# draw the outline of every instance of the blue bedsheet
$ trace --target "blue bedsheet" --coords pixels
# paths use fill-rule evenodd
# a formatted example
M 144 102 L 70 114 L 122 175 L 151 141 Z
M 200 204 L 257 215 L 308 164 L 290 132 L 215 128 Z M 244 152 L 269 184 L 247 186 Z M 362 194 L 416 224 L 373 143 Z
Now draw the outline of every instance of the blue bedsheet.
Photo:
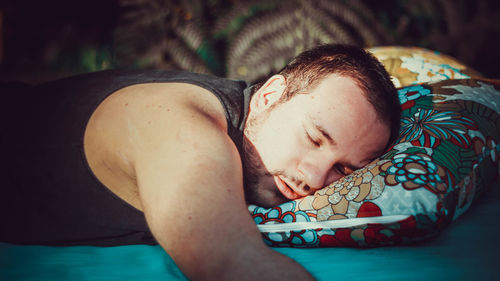
M 416 245 L 367 249 L 334 248 L 306 249 L 277 248 L 276 250 L 295 259 L 320 280 L 417 280 L 421 281 L 444 280 L 500 280 L 500 270 L 500 185 L 498 184 L 473 205 L 469 211 L 448 228 L 438 237 L 430 241 Z M 68 280 L 74 281 L 85 280 L 186 280 L 169 256 L 163 252 L 160 247 L 139 245 L 103 248 L 97 247 L 65 247 L 19 246 L 7 244 L 0 244 L 0 280 L 35 280 L 39 281 Z

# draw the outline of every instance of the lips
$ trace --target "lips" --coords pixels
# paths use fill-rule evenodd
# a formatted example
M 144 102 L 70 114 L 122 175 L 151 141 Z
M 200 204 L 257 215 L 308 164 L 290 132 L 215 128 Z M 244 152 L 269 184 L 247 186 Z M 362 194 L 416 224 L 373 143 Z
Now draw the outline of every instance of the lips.
M 290 188 L 279 176 L 273 176 L 274 180 L 278 189 L 286 198 L 290 200 L 294 200 L 300 197 L 297 193 Z

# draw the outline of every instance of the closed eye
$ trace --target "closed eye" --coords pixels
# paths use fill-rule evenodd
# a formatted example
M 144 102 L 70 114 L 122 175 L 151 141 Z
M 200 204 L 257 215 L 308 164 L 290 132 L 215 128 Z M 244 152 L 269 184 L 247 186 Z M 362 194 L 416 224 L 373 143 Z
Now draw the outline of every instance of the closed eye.
M 319 140 L 317 140 L 310 135 L 307 131 L 308 130 L 304 130 L 305 135 L 309 142 L 316 147 L 320 147 L 321 145 L 321 141 Z

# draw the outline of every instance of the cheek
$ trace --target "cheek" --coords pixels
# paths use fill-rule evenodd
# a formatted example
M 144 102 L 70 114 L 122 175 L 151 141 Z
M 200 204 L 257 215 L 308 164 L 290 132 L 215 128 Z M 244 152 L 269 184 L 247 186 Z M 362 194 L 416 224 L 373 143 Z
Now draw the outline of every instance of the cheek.
M 266 120 L 263 120 L 261 130 L 259 136 L 259 150 L 264 164 L 269 171 L 284 171 L 294 169 L 300 157 L 304 152 L 306 145 L 304 142 L 302 123 L 302 114 L 293 110 L 286 106 L 281 106 L 273 110 Z
M 288 126 L 281 126 L 270 131 L 269 145 L 266 150 L 268 158 L 268 167 L 273 170 L 285 171 L 295 167 L 304 150 L 304 145 L 296 127 Z

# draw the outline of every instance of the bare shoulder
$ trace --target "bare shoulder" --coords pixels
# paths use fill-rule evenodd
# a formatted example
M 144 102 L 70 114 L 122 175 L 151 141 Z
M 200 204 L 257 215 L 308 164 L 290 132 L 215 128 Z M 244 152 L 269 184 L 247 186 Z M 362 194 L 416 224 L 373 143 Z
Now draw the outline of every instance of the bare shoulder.
M 112 103 L 110 113 L 114 113 L 113 110 L 124 111 L 122 125 L 127 135 L 122 139 L 128 142 L 129 149 L 135 153 L 134 158 L 142 157 L 150 150 L 158 149 L 158 145 L 177 149 L 184 137 L 193 137 L 203 130 L 208 130 L 221 136 L 227 135 L 227 124 L 223 108 L 217 97 L 207 90 L 194 85 L 182 83 L 158 83 L 156 84 L 143 84 L 129 87 L 122 90 L 113 95 L 109 102 Z
M 91 117 L 87 126 L 84 141 L 85 151 L 89 165 L 99 180 L 113 192 L 138 209 L 143 210 L 137 183 L 136 166 L 137 158 L 143 158 L 160 143 L 176 150 L 178 140 L 195 128 L 201 125 L 210 126 L 211 130 L 218 131 L 223 135 L 227 129 L 227 125 L 223 108 L 217 97 L 206 89 L 194 85 L 183 83 L 151 83 L 130 86 L 122 89 L 112 94 L 101 103 Z
M 184 83 L 149 83 L 130 86 L 117 91 L 105 100 L 99 107 L 97 111 L 101 109 L 109 114 L 124 114 L 138 125 L 142 122 L 146 121 L 146 126 L 151 119 L 160 115 L 167 115 L 167 117 L 175 117 L 175 114 L 188 110 L 193 110 L 198 111 L 223 126 L 225 126 L 225 120 L 223 108 L 217 97 L 212 93 L 205 89 L 195 85 Z M 175 124 L 171 121 L 170 124 Z

